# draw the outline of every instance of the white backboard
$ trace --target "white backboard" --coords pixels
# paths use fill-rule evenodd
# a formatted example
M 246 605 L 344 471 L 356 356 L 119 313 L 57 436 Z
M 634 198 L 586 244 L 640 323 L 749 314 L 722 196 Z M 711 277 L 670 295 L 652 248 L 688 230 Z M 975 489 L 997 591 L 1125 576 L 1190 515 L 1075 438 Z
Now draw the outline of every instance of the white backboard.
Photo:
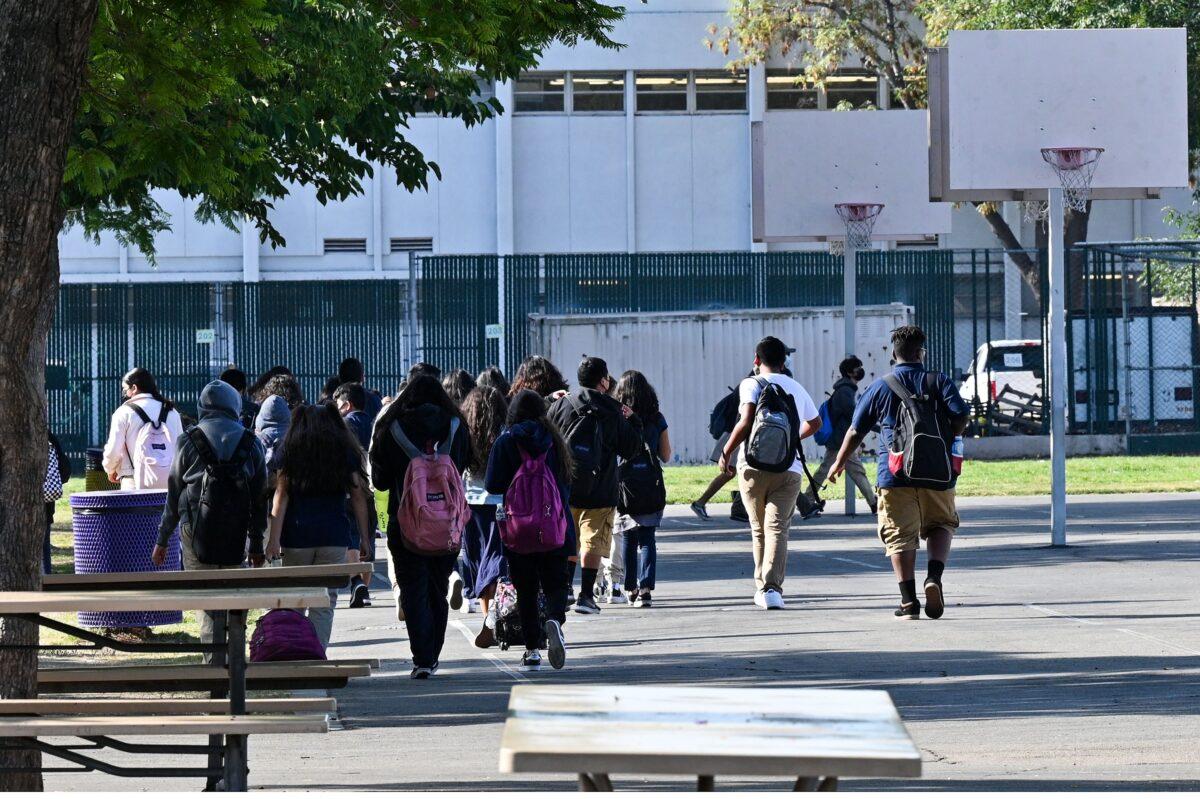
M 875 240 L 903 240 L 950 232 L 950 205 L 928 201 L 928 121 L 926 111 L 890 110 L 865 110 L 857 111 L 768 111 L 752 128 L 753 194 L 753 240 L 771 242 L 844 240 L 846 228 L 833 207 L 840 202 L 885 204 L 872 233 Z
M 945 200 L 1037 198 L 1060 182 L 1041 157 L 1040 148 L 1082 146 L 1105 148 L 1093 177 L 1094 197 L 1108 198 L 1157 196 L 1157 189 L 1187 185 L 1187 140 L 1186 31 L 1181 29 L 951 31 L 946 49 L 935 51 L 930 60 L 931 167 L 930 197 Z

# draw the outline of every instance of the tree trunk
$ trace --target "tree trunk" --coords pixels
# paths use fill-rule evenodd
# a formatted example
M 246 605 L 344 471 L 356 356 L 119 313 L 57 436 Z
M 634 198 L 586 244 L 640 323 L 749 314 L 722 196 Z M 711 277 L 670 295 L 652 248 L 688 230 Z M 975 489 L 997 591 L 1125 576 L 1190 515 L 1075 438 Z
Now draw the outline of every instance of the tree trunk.
M 96 11 L 96 0 L 0 0 L 0 552 L 0 591 L 39 590 L 44 508 L 41 493 L 48 456 L 44 372 L 47 335 L 56 303 L 58 279 L 57 235 L 63 219 L 59 193 Z M 0 698 L 23 698 L 36 696 L 37 652 L 29 647 L 37 643 L 37 628 L 26 622 L 0 619 Z M 39 773 L 0 772 L 0 790 L 40 790 L 42 783 Z M 31 769 L 40 765 L 40 755 L 28 750 L 0 750 L 0 767 Z
M 1037 259 L 1029 255 L 1023 248 L 1019 240 L 994 204 L 977 202 L 973 204 L 987 222 L 1028 285 L 1040 303 L 1041 294 L 1040 271 Z
M 1084 251 L 1073 251 L 1072 249 L 1076 244 L 1087 241 L 1092 204 L 1089 199 L 1085 211 L 1081 212 L 1066 210 L 1064 230 L 1064 249 L 1067 259 L 1068 292 L 1066 297 L 1067 309 L 1081 309 L 1085 307 L 1087 290 L 1085 277 L 1087 256 Z

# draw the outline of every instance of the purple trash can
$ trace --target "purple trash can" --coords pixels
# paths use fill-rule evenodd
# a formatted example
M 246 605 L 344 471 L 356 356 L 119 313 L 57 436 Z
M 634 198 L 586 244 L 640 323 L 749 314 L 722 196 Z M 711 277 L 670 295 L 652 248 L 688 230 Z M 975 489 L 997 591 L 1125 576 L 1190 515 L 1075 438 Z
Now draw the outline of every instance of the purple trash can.
M 181 565 L 180 540 L 178 529 L 173 533 L 168 546 L 168 556 L 163 567 L 155 567 L 149 558 L 156 541 L 167 492 L 163 490 L 130 491 L 126 490 L 105 490 L 75 493 L 69 499 L 73 517 L 74 551 L 74 569 L 76 573 L 136 572 L 178 570 Z M 175 624 L 182 622 L 182 613 L 177 611 L 158 611 L 154 612 L 79 612 L 78 617 L 81 626 L 97 628 L 125 628 Z

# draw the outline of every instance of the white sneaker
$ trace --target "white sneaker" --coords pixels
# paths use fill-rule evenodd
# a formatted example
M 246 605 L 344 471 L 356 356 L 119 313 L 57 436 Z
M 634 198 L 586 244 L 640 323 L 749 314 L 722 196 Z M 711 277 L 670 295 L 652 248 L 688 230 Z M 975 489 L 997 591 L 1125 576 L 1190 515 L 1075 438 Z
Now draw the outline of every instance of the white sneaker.
M 481 603 L 479 599 L 469 599 L 464 604 L 461 611 L 465 614 L 472 614 L 481 612 Z
M 776 589 L 768 589 L 764 595 L 764 607 L 769 610 L 785 609 L 785 604 L 782 596 Z
M 613 590 L 606 595 L 604 600 L 606 604 L 619 605 L 629 604 L 629 601 L 619 589 L 614 588 Z
M 464 599 L 462 592 L 463 586 L 463 580 L 458 571 L 453 571 L 450 576 L 447 595 L 447 600 L 451 609 L 458 610 L 462 608 Z
M 397 620 L 401 622 L 405 621 L 405 616 L 401 600 L 401 592 L 399 586 L 394 586 L 392 590 L 395 604 L 395 609 Z
M 765 609 L 767 606 L 764 591 L 760 589 L 755 592 L 753 599 L 753 603 L 759 607 Z

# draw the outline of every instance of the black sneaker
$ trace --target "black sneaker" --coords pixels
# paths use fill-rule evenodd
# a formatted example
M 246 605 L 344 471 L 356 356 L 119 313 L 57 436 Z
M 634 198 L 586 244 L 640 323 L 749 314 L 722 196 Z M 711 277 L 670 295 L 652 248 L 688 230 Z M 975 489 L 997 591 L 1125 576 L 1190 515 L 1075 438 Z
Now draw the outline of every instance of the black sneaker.
M 436 669 L 436 667 L 414 667 L 410 674 L 410 678 L 421 680 L 428 679 L 432 676 Z
M 352 608 L 361 608 L 368 605 L 369 596 L 366 584 L 361 582 L 353 585 L 349 607 Z
M 690 503 L 690 508 L 697 517 L 703 521 L 709 521 L 710 517 L 706 510 L 706 506 L 697 502 Z
M 652 598 L 650 592 L 642 592 L 635 600 L 633 604 L 635 608 L 648 608 L 652 607 Z
M 916 620 L 920 618 L 921 606 L 919 602 L 914 602 L 907 604 L 903 604 L 894 612 L 894 616 L 900 620 Z
M 600 609 L 592 597 L 588 596 L 580 595 L 576 600 L 573 608 L 576 613 L 585 614 L 600 614 Z
M 555 670 L 562 669 L 565 664 L 566 650 L 565 642 L 561 627 L 557 621 L 552 619 L 546 621 L 544 628 L 547 640 L 548 659 L 551 665 Z
M 541 670 L 542 660 L 540 652 L 536 650 L 526 650 L 522 658 L 521 671 L 527 672 Z
M 924 591 L 926 598 L 925 612 L 928 618 L 933 619 L 938 619 L 942 617 L 945 607 L 943 591 L 940 583 L 931 579 L 926 579 L 924 583 Z

